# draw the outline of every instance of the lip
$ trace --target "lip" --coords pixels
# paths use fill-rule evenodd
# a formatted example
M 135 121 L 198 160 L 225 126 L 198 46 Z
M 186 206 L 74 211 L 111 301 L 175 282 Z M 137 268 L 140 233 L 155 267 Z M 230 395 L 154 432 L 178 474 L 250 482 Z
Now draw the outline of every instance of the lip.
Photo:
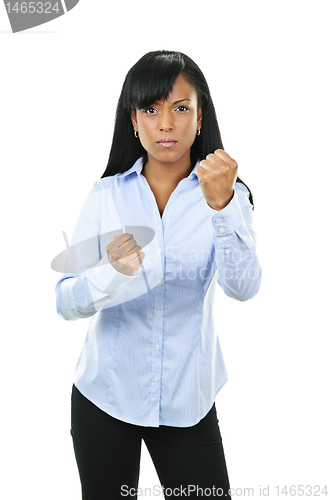
M 171 147 L 176 144 L 177 140 L 176 142 L 175 140 L 170 138 L 166 138 L 159 141 L 156 143 L 162 146 L 167 148 Z

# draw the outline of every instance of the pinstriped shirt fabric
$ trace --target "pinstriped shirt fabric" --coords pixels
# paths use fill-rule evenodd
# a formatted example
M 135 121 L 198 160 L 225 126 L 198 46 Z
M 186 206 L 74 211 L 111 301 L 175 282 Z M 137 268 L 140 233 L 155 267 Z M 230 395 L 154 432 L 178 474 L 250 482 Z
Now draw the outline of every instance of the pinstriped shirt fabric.
M 214 321 L 214 311 L 222 306 L 215 303 L 215 287 L 220 286 L 228 297 L 243 301 L 253 298 L 259 289 L 262 273 L 256 253 L 256 239 L 252 224 L 252 209 L 246 187 L 240 183 L 235 184 L 233 198 L 223 210 L 217 212 L 207 204 L 195 173 L 199 160 L 189 176 L 180 181 L 170 197 L 161 218 L 154 195 L 146 179 L 142 174 L 143 161 L 140 157 L 129 171 L 95 181 L 83 206 L 71 240 L 71 247 L 78 247 L 80 272 L 64 272 L 56 285 L 56 304 L 58 315 L 67 320 L 90 318 L 85 341 L 74 371 L 74 383 L 81 393 L 98 407 L 113 417 L 136 425 L 157 427 L 161 425 L 185 427 L 197 424 L 210 410 L 217 394 L 227 381 L 227 373 L 220 345 L 218 329 Z M 134 276 L 126 276 L 114 269 L 108 260 L 105 247 L 110 242 L 105 238 L 110 231 L 131 233 L 146 254 L 143 264 Z M 94 242 L 86 252 L 82 243 L 88 239 Z M 149 227 L 154 235 L 150 242 Z

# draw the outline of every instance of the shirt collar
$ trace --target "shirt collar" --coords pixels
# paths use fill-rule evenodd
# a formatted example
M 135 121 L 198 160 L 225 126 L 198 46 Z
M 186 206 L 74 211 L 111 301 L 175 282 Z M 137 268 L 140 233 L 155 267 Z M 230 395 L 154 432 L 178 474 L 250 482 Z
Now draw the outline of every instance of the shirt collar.
M 123 177 L 135 172 L 140 178 L 143 165 L 143 157 L 140 157 L 134 164 L 130 169 L 120 175 Z M 193 169 L 187 178 L 189 178 L 195 176 L 197 177 L 197 174 L 195 172 L 196 168 L 200 165 L 200 160 L 197 160 L 197 161 Z
M 134 172 L 135 172 L 140 176 L 143 165 L 143 157 L 139 157 L 141 158 L 138 158 L 132 167 L 128 170 L 120 174 L 122 178 L 123 177 L 124 177 Z

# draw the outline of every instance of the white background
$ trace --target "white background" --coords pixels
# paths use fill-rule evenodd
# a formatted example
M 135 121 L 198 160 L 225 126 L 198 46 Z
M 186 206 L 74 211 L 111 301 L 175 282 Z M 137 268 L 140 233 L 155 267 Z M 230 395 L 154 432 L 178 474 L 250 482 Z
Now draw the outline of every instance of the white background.
M 254 498 L 261 498 L 260 485 L 273 498 L 278 497 L 276 485 L 329 485 L 329 266 L 329 10 L 327 1 L 181 1 L 162 3 L 144 0 L 119 2 L 114 10 L 112 1 L 81 1 L 71 12 L 49 23 L 12 35 L 4 4 L 0 5 L 1 93 L 1 199 L 2 258 L 1 286 L 2 324 L 1 333 L 1 431 L 2 495 L 4 499 L 80 500 L 80 483 L 70 435 L 70 400 L 74 369 L 84 340 L 89 319 L 66 323 L 56 314 L 54 286 L 60 276 L 49 268 L 52 258 L 65 248 L 62 231 L 70 237 L 82 204 L 94 181 L 100 178 L 106 166 L 110 149 L 117 101 L 126 72 L 147 51 L 171 48 L 188 54 L 204 71 L 214 101 L 225 150 L 239 163 L 239 174 L 252 189 L 255 200 L 255 227 L 264 279 L 258 295 L 251 301 L 241 303 L 227 298 L 219 287 L 217 297 L 220 340 L 230 378 L 217 397 L 216 403 L 231 485 L 242 498 L 244 488 L 254 488 Z M 140 480 L 141 489 L 160 485 L 148 452 L 143 446 Z

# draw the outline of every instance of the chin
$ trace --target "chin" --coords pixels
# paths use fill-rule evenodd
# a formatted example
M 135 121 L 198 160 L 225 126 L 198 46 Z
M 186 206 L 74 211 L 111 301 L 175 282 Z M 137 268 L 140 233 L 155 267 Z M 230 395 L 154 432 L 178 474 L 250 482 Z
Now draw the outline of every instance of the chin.
M 165 151 L 160 154 L 158 151 L 157 154 L 148 153 L 158 161 L 160 162 L 169 163 L 178 161 L 184 157 L 187 153 L 186 151 L 179 153 L 181 152 L 175 151 Z M 189 151 L 189 156 L 190 154 L 190 149 Z

